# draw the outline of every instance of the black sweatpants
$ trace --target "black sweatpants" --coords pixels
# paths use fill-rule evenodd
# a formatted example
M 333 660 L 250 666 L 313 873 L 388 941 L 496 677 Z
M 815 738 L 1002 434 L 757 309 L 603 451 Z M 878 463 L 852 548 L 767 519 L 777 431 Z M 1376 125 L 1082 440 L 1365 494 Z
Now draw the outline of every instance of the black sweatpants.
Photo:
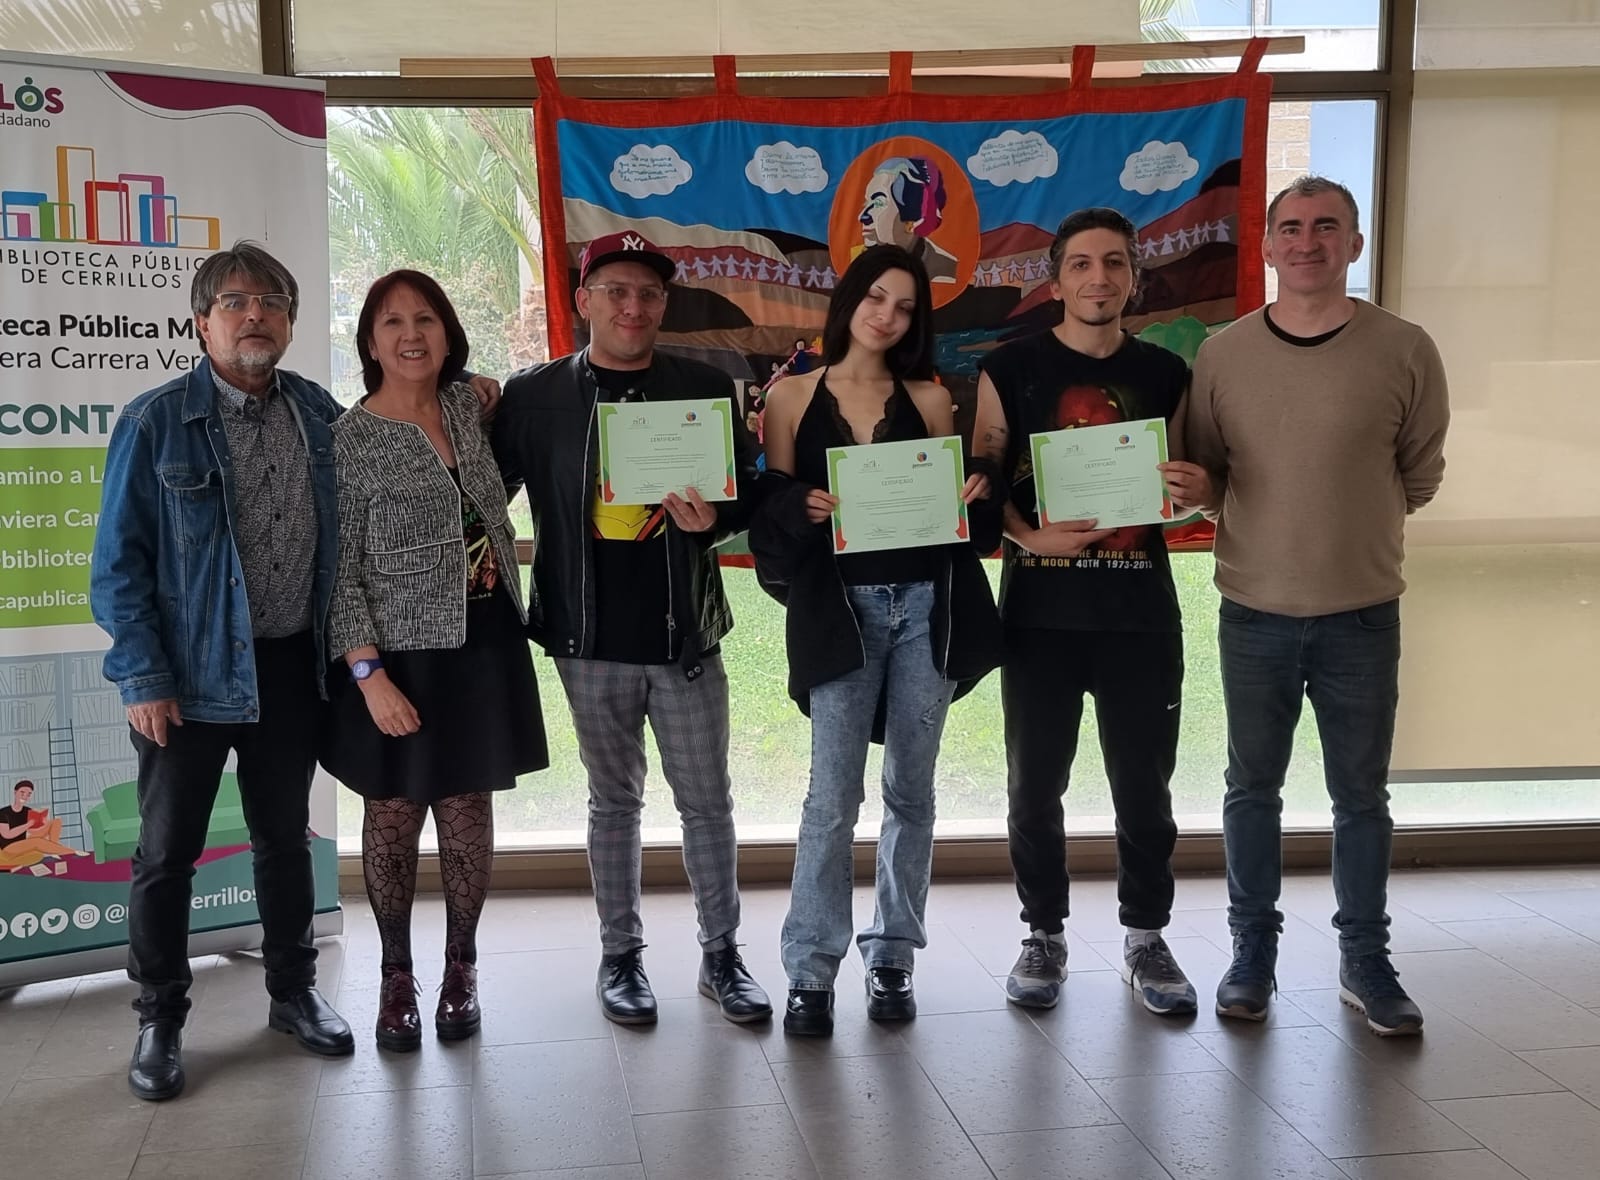
M 1183 668 L 1182 634 L 1009 629 L 1001 679 L 1008 768 L 1008 846 L 1026 926 L 1052 933 L 1061 932 L 1069 909 L 1063 799 L 1078 741 L 1085 692 L 1094 696 L 1100 740 L 1116 818 L 1120 920 L 1127 927 L 1159 930 L 1169 922 L 1174 889 L 1170 863 L 1176 837 L 1169 785 L 1176 761 Z

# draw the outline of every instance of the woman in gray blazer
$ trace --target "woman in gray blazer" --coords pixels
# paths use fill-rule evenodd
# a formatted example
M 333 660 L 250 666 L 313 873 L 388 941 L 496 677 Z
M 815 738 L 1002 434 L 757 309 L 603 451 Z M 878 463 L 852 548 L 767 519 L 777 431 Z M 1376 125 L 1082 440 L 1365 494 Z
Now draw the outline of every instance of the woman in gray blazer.
M 447 910 L 446 960 L 434 1026 L 440 1039 L 464 1039 L 479 1028 L 475 934 L 489 883 L 493 846 L 492 791 L 514 788 L 518 775 L 548 766 L 538 689 L 524 631 L 526 620 L 506 494 L 470 389 L 459 382 L 469 347 L 458 317 L 438 283 L 423 273 L 400 269 L 374 282 L 357 322 L 356 346 L 368 395 L 334 425 L 339 501 L 339 559 L 328 625 L 330 655 L 348 666 L 349 677 L 334 677 L 331 729 L 322 761 L 328 770 L 365 799 L 362 847 L 365 883 L 382 942 L 382 983 L 375 1039 L 385 1049 L 414 1050 L 422 1039 L 409 937 L 420 831 L 430 810 L 435 817 Z

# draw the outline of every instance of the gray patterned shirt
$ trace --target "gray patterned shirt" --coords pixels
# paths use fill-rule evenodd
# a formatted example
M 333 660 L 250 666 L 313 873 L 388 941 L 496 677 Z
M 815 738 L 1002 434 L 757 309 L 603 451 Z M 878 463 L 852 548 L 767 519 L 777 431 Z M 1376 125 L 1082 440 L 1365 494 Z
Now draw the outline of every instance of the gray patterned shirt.
M 276 638 L 292 635 L 310 628 L 317 528 L 309 464 L 301 431 L 287 400 L 274 381 L 265 397 L 255 397 L 229 384 L 213 371 L 233 466 L 237 516 L 235 542 L 243 569 L 254 638 Z

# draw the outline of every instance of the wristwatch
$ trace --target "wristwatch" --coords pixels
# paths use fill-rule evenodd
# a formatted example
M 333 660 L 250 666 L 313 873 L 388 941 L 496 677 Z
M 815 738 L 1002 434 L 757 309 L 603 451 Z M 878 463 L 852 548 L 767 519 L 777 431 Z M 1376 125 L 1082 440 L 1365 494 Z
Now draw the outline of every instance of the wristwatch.
M 382 658 L 376 657 L 365 659 L 360 659 L 354 662 L 350 668 L 351 681 L 359 683 L 371 677 L 375 672 L 383 667 Z

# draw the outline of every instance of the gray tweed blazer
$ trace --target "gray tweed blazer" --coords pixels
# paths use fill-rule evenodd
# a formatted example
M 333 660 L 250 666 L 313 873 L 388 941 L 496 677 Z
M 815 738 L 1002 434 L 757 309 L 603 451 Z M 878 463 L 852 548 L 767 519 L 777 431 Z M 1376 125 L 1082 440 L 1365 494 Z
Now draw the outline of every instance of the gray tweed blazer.
M 454 383 L 440 390 L 443 419 L 455 451 L 462 487 L 461 493 L 421 427 L 380 416 L 359 405 L 342 415 L 333 426 L 338 487 L 339 555 L 327 631 L 330 658 L 339 660 L 349 651 L 370 644 L 387 651 L 459 647 L 465 643 L 467 559 L 462 523 L 462 492 L 470 499 L 484 519 L 505 586 L 525 621 L 526 617 L 505 488 L 483 427 L 476 398 L 468 386 Z

